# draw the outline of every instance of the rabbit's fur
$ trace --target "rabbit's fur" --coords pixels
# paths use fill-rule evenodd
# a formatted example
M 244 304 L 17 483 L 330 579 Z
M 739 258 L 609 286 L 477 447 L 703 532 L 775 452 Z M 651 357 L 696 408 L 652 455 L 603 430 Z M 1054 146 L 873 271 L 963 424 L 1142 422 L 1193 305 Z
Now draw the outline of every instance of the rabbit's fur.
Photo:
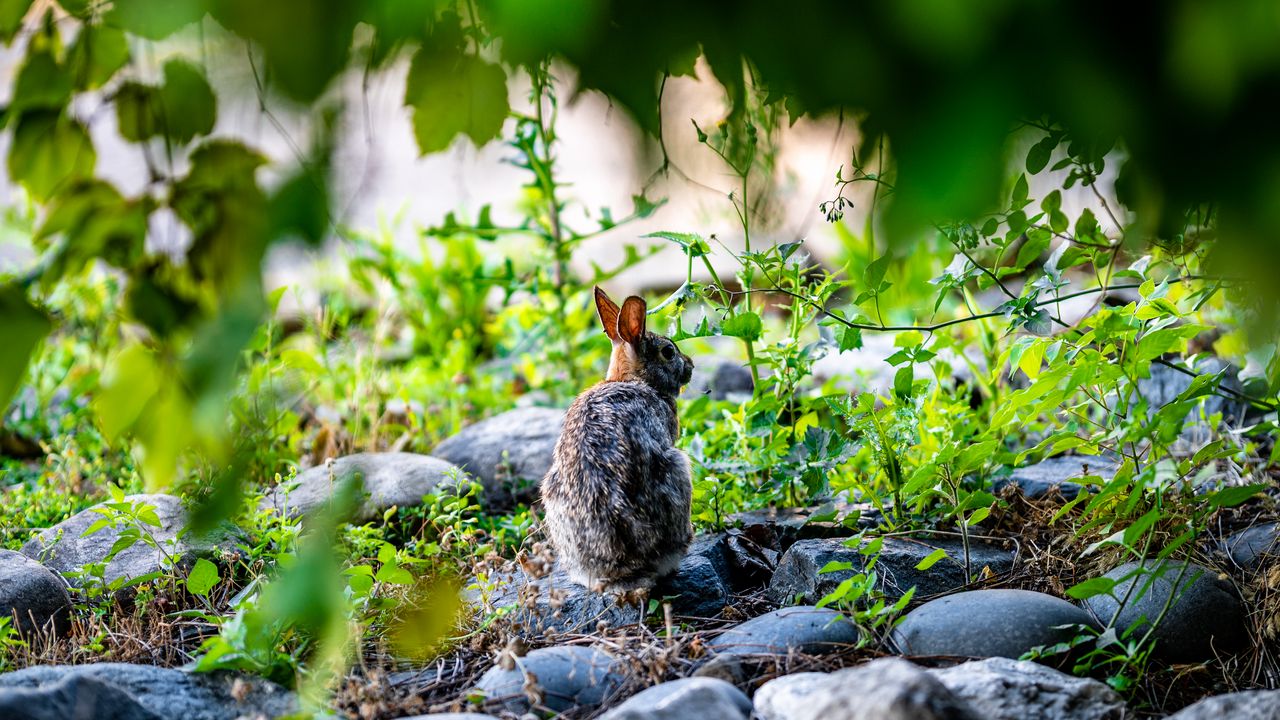
M 693 534 L 690 520 L 691 480 L 688 456 L 674 446 L 679 433 L 675 401 L 680 388 L 690 380 L 693 364 L 669 339 L 645 330 L 645 302 L 639 297 L 629 297 L 620 309 L 601 289 L 595 288 L 597 310 L 613 348 L 607 379 L 582 393 L 570 407 L 554 455 L 554 461 L 541 486 L 548 534 L 570 579 L 594 590 L 630 590 L 650 587 L 656 579 L 674 571 L 684 557 Z

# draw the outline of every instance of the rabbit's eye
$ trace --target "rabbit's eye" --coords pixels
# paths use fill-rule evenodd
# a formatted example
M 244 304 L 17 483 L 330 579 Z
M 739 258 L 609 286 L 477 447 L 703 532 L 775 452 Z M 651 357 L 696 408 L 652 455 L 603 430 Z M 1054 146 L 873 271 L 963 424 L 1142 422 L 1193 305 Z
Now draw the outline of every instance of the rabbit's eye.
M 675 348 L 671 345 L 664 345 L 661 350 L 661 355 L 664 360 L 670 360 L 674 359 L 675 353 Z

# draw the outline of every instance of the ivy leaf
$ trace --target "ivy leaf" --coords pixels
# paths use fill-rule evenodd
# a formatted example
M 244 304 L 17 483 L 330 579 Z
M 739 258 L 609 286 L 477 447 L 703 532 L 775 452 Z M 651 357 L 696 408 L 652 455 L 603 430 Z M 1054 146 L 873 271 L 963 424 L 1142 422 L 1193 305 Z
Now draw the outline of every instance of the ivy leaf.
M 405 104 L 413 109 L 413 128 L 420 152 L 426 154 L 447 149 L 457 135 L 466 135 L 478 147 L 497 137 L 510 110 L 507 95 L 506 76 L 501 67 L 463 53 L 457 49 L 444 50 L 425 44 L 414 56 L 406 83 Z
M 0 285 L 0 327 L 4 328 L 4 343 L 0 353 L 0 412 L 6 408 L 26 370 L 33 353 L 40 342 L 53 328 L 49 318 L 29 302 L 22 287 L 16 284 Z
M 49 200 L 57 189 L 75 179 L 91 176 L 96 162 L 96 154 L 87 132 L 78 122 L 60 113 L 43 111 L 23 113 L 17 124 L 8 160 L 8 168 L 11 177 L 26 188 L 36 200 L 43 202 Z

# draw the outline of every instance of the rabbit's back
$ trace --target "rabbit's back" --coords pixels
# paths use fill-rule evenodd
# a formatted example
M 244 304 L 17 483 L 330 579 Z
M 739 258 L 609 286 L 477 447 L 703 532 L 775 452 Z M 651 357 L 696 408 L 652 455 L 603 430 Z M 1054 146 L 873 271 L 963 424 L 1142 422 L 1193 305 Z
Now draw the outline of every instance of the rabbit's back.
M 679 431 L 674 406 L 644 382 L 606 382 L 592 388 L 580 395 L 568 412 L 555 453 L 555 461 L 543 483 L 542 492 L 550 537 L 572 578 L 589 586 L 601 583 L 617 587 L 639 586 L 676 568 L 693 535 L 689 521 L 691 486 L 688 458 L 673 445 Z

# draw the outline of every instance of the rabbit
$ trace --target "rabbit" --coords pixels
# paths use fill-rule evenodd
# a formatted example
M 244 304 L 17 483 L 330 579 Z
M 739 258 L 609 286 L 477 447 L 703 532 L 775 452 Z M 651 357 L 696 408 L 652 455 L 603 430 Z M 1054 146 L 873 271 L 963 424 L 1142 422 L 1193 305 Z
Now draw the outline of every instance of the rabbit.
M 691 472 L 688 456 L 674 446 L 679 434 L 675 400 L 682 386 L 690 381 L 694 364 L 669 338 L 646 331 L 646 301 L 636 296 L 628 297 L 620 308 L 598 287 L 594 289 L 597 312 L 613 347 L 606 379 L 581 393 L 571 406 L 555 448 L 553 463 L 540 486 L 549 538 L 571 580 L 597 592 L 645 590 L 679 566 L 692 539 L 691 510 Z

